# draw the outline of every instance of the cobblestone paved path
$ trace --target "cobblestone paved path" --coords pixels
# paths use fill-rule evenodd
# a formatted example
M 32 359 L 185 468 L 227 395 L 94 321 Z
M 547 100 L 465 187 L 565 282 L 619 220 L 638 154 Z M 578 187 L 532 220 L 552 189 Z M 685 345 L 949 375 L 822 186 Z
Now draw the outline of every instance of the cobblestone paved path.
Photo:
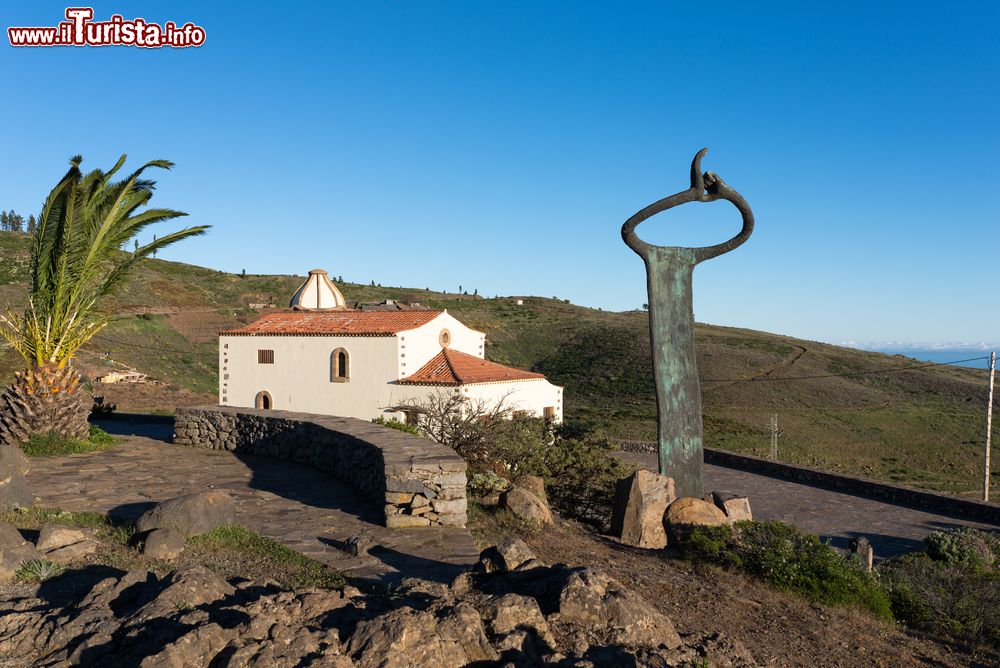
M 835 547 L 846 549 L 850 538 L 864 535 L 871 543 L 878 559 L 922 549 L 922 538 L 932 531 L 963 525 L 993 529 L 998 527 L 820 488 L 729 468 L 705 464 L 705 490 L 729 492 L 750 497 L 754 520 L 781 520 L 830 540 Z M 649 470 L 657 470 L 657 454 L 618 452 L 621 459 L 638 463 Z
M 351 487 L 327 474 L 293 462 L 171 445 L 167 442 L 173 429 L 168 425 L 101 425 L 119 433 L 140 432 L 163 440 L 133 435 L 119 437 L 122 442 L 111 450 L 95 454 L 34 458 L 28 477 L 39 498 L 39 506 L 106 513 L 131 520 L 156 503 L 183 494 L 212 489 L 227 490 L 236 501 L 238 522 L 351 576 L 383 582 L 393 582 L 411 576 L 447 582 L 479 557 L 468 530 L 460 528 L 422 528 L 411 530 L 390 530 L 380 525 L 381 509 L 362 499 Z M 371 533 L 375 546 L 368 557 L 354 558 L 338 547 L 362 530 Z

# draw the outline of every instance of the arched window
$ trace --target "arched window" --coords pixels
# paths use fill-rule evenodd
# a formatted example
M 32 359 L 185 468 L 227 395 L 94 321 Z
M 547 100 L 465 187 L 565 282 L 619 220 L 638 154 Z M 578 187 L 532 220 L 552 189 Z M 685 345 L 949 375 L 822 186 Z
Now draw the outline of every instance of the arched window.
M 273 404 L 271 395 L 266 391 L 261 391 L 256 395 L 255 402 L 255 408 L 259 409 L 268 410 L 272 408 Z
M 350 378 L 350 359 L 348 351 L 343 348 L 337 348 L 331 353 L 330 366 L 330 378 L 331 382 L 348 382 Z

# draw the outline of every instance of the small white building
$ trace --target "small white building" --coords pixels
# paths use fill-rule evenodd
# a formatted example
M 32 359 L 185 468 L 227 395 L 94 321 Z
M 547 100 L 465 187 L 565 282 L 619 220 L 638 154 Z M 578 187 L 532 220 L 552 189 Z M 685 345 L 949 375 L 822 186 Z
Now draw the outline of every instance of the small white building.
M 346 300 L 324 270 L 313 270 L 292 298 L 290 311 L 268 314 L 247 326 L 219 333 L 219 401 L 221 405 L 285 410 L 368 419 L 380 417 L 405 419 L 400 407 L 419 401 L 436 392 L 458 392 L 473 402 L 491 403 L 502 401 L 514 410 L 560 422 L 563 415 L 562 388 L 549 383 L 543 375 L 490 362 L 484 358 L 485 334 L 469 328 L 444 310 L 366 311 L 348 309 Z
M 126 371 L 122 372 L 116 371 L 112 371 L 96 379 L 97 382 L 105 384 L 126 383 L 145 383 L 148 375 L 135 371 Z

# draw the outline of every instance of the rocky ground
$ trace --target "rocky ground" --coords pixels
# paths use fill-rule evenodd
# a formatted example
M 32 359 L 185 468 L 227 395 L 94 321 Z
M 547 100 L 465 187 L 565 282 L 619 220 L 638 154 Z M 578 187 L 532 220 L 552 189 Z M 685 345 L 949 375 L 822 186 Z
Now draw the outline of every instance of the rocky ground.
M 634 591 L 597 569 L 545 565 L 517 538 L 485 551 L 479 568 L 447 584 L 411 579 L 391 591 L 362 593 L 359 589 L 287 591 L 267 582 L 227 581 L 202 566 L 187 567 L 162 576 L 146 570 L 119 571 L 94 565 L 36 585 L 10 584 L 0 591 L 0 659 L 5 666 L 111 665 L 116 666 L 433 666 L 502 665 L 621 666 L 756 665 L 748 649 L 732 638 L 720 633 L 678 635 L 671 620 Z
M 71 559 L 65 574 L 37 583 L 18 580 L 0 585 L 0 666 L 106 665 L 111 666 L 458 666 L 462 665 L 663 666 L 994 666 L 997 656 L 979 655 L 921 638 L 859 612 L 810 604 L 738 575 L 682 562 L 669 553 L 625 547 L 575 524 L 557 520 L 555 526 L 533 530 L 492 508 L 473 513 L 476 535 L 487 547 L 477 568 L 448 583 L 409 579 L 397 588 L 290 589 L 256 572 L 256 581 L 242 578 L 206 558 L 201 566 L 192 551 L 172 568 L 146 563 L 140 555 L 124 560 L 101 559 L 101 555 L 121 553 L 102 545 L 82 559 Z
M 499 505 L 470 504 L 470 526 L 482 552 L 476 568 L 444 581 L 410 579 L 393 588 L 370 584 L 362 590 L 298 560 L 311 561 L 272 540 L 240 532 L 232 502 L 216 491 L 169 499 L 143 514 L 133 527 L 111 524 L 102 515 L 35 509 L 7 512 L 0 527 L 0 586 L 0 667 L 92 665 L 111 666 L 684 666 L 1000 666 L 997 653 L 949 646 L 878 621 L 861 611 L 812 604 L 735 573 L 682 561 L 673 549 L 636 549 L 548 513 L 536 518 L 538 509 L 548 510 L 539 480 L 526 479 L 499 498 Z M 231 538 L 218 550 L 204 540 L 220 531 Z M 353 547 L 359 551 L 372 547 L 359 541 Z M 536 517 L 528 524 L 516 515 Z
M 620 545 L 613 539 L 599 536 L 578 525 L 564 523 L 557 529 L 525 536 L 526 542 L 541 560 L 560 560 L 572 567 L 585 565 L 607 574 L 643 595 L 655 609 L 671 618 L 681 638 L 719 633 L 748 649 L 757 664 L 771 666 L 833 667 L 964 666 L 1000 666 L 1000 655 L 981 647 L 977 653 L 968 648 L 948 645 L 877 620 L 862 611 L 818 605 L 781 592 L 745 576 L 709 566 L 688 563 L 665 551 L 649 551 Z M 510 530 L 506 529 L 492 534 L 492 539 Z

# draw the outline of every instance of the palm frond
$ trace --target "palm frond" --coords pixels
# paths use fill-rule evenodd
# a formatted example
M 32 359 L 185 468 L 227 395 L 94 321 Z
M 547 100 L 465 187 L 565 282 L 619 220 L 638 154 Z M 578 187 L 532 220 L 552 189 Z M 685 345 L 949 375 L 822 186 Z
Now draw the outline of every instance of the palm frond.
M 71 159 L 71 168 L 46 198 L 31 247 L 31 286 L 28 306 L 23 314 L 0 316 L 0 334 L 31 364 L 65 364 L 78 350 L 108 323 L 108 315 L 99 312 L 99 302 L 115 290 L 140 261 L 157 251 L 183 239 L 204 234 L 208 226 L 190 227 L 165 235 L 129 254 L 122 254 L 119 248 L 150 226 L 187 214 L 176 210 L 161 208 L 147 209 L 156 182 L 141 176 L 149 168 L 170 169 L 174 163 L 164 160 L 151 160 L 120 181 L 113 179 L 124 165 L 127 156 L 123 155 L 108 172 L 96 169 L 84 174 L 78 169 L 83 157 L 75 156 Z

